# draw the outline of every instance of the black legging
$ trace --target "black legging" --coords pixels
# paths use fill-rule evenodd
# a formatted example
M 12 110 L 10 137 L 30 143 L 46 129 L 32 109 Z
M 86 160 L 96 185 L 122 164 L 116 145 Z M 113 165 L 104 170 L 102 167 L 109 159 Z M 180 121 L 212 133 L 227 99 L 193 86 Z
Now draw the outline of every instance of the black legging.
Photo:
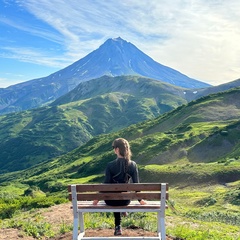
M 105 200 L 105 203 L 110 206 L 126 206 L 130 204 L 130 200 Z M 115 226 L 121 225 L 121 216 L 120 212 L 114 212 L 115 224 Z

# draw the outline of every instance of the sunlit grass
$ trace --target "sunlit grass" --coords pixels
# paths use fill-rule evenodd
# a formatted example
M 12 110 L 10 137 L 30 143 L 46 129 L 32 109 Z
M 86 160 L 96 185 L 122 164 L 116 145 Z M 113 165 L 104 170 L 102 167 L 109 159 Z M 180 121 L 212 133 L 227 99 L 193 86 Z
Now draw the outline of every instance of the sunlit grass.
M 229 203 L 224 200 L 224 196 L 229 190 L 226 186 L 215 184 L 203 184 L 198 186 L 178 187 L 170 187 L 170 194 L 169 207 L 166 211 L 166 230 L 168 235 L 189 240 L 201 239 L 226 240 L 233 240 L 240 239 L 240 219 L 237 214 L 240 212 L 240 207 Z M 1 227 L 12 227 L 20 229 L 27 235 L 40 237 L 43 236 L 53 237 L 60 233 L 72 232 L 72 224 L 63 221 L 58 227 L 49 225 L 49 223 L 44 221 L 33 209 L 23 213 L 20 211 L 13 212 L 13 217 L 9 219 L 4 219 L 0 221 Z M 157 232 L 157 218 L 156 213 L 129 213 L 128 217 L 122 219 L 122 224 L 123 228 L 130 226 L 137 227 L 153 232 Z M 85 227 L 90 229 L 103 228 L 114 228 L 114 219 L 112 213 L 84 213 L 85 223 Z M 72 179 L 72 183 L 81 183 L 88 182 L 91 178 L 84 178 L 80 179 Z M 208 206 L 208 200 L 213 198 L 217 200 Z M 39 197 L 39 204 L 43 204 L 43 199 Z M 235 188 L 240 185 L 234 184 L 230 185 Z M 33 220 L 31 225 L 29 219 Z M 100 177 L 98 175 L 90 177 Z M 55 199 L 52 196 L 51 201 Z

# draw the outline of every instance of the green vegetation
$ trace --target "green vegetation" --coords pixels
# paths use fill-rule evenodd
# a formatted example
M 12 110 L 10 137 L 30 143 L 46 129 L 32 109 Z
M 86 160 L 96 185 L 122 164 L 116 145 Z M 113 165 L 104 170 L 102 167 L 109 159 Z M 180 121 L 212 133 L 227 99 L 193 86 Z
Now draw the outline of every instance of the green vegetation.
M 45 194 L 40 194 L 40 196 L 39 197 L 36 193 L 34 197 L 30 196 L 29 197 L 19 196 L 4 192 L 1 192 L 0 197 L 0 217 L 1 219 L 12 218 L 16 212 L 24 210 L 24 211 L 37 208 L 47 208 L 56 204 L 58 204 L 66 202 L 66 200 L 64 197 L 60 197 L 52 196 L 46 197 Z
M 168 203 L 169 208 L 166 212 L 167 235 L 189 240 L 202 239 L 213 239 L 217 240 L 224 239 L 234 240 L 240 238 L 240 226 L 239 205 L 234 205 L 225 198 L 229 193 L 239 189 L 240 182 L 236 182 L 228 186 L 218 185 L 197 185 L 184 188 L 180 187 L 170 188 L 170 199 Z M 33 203 L 39 202 L 40 204 L 27 204 L 27 208 L 22 208 L 22 211 L 18 210 L 13 212 L 11 216 L 0 221 L 0 226 L 5 228 L 9 227 L 21 229 L 24 235 L 31 236 L 38 239 L 46 237 L 50 238 L 64 233 L 72 231 L 72 222 L 67 222 L 63 219 L 57 226 L 54 226 L 44 219 L 42 207 L 47 207 L 47 205 L 41 205 L 41 199 L 37 197 L 29 201 Z M 123 218 L 122 227 L 139 228 L 153 232 L 157 231 L 156 220 L 157 217 L 155 213 L 129 213 L 129 217 Z M 114 228 L 113 213 L 87 213 L 85 216 L 85 226 L 87 229 L 106 228 Z M 55 205 L 66 200 L 51 196 L 50 199 L 55 199 Z M 17 202 L 24 206 L 26 201 L 17 199 Z M 4 201 L 9 203 L 9 197 L 5 197 Z M 50 202 L 47 196 L 47 202 Z
M 33 146 L 41 146 L 40 142 L 57 149 L 61 152 L 68 151 L 66 143 L 72 138 L 78 139 L 80 135 L 76 135 L 76 127 L 81 121 L 97 134 L 94 138 L 89 135 L 90 140 L 69 152 L 64 155 L 53 157 L 51 161 L 46 157 L 44 162 L 39 159 L 36 151 L 36 160 L 32 161 L 33 165 L 24 170 L 0 174 L 0 204 L 1 226 L 21 228 L 24 232 L 38 238 L 42 236 L 50 237 L 58 233 L 54 230 L 37 215 L 32 214 L 33 209 L 44 208 L 67 201 L 67 185 L 73 183 L 94 183 L 103 181 L 105 165 L 115 157 L 110 145 L 116 137 L 123 137 L 129 139 L 133 153 L 133 159 L 138 163 L 141 182 L 168 182 L 170 186 L 170 199 L 168 203 L 169 207 L 167 211 L 167 231 L 169 235 L 185 239 L 240 239 L 239 231 L 240 225 L 240 133 L 240 106 L 236 99 L 240 99 L 240 89 L 230 91 L 202 98 L 188 104 L 179 107 L 152 120 L 146 120 L 117 131 L 116 126 L 122 121 L 120 117 L 116 125 L 111 124 L 115 121 L 110 117 L 118 111 L 116 98 L 122 101 L 121 109 L 125 109 L 123 116 L 131 113 L 127 106 L 137 106 L 139 99 L 133 100 L 132 96 L 117 93 L 95 97 L 103 114 L 98 112 L 92 117 L 91 121 L 98 119 L 96 130 L 92 129 L 87 111 L 94 106 L 93 99 L 83 99 L 57 106 L 43 108 L 35 111 L 35 116 L 26 112 L 19 113 L 22 117 L 17 120 L 16 115 L 11 113 L 8 117 L 16 120 L 13 128 L 7 118 L 2 115 L 1 120 L 10 127 L 1 128 L 1 133 L 5 136 L 13 136 L 19 139 L 10 147 L 14 150 L 23 134 L 31 139 L 33 145 L 20 145 L 24 151 L 29 161 L 33 159 L 28 154 L 29 147 L 36 150 Z M 124 219 L 123 226 L 131 225 L 141 227 L 147 230 L 156 231 L 155 216 L 148 214 L 130 215 L 129 219 Z M 105 227 L 112 227 L 113 222 L 109 215 L 96 215 L 88 214 L 86 221 L 88 228 Z M 63 232 L 70 231 L 71 227 L 63 221 L 59 231 Z M 53 146 L 49 139 L 53 142 L 56 135 L 51 135 L 54 131 L 58 134 L 63 134 L 61 139 L 56 139 L 57 144 Z M 108 134 L 98 135 L 97 131 L 102 128 L 108 129 L 112 126 Z M 152 99 L 144 99 L 145 107 L 151 105 Z M 29 225 L 30 217 L 36 219 L 36 224 Z M 9 160 L 4 162 L 11 168 L 13 163 Z M 7 151 L 2 147 L 2 154 L 7 157 Z M 72 120 L 79 112 L 79 120 Z M 13 156 L 18 159 L 17 152 L 13 151 Z M 109 120 L 104 123 L 102 115 Z M 19 152 L 19 158 L 23 157 L 23 152 Z M 108 102 L 107 107 L 103 108 L 104 102 Z M 82 114 L 85 103 L 86 113 Z M 104 217 L 104 221 L 99 221 L 99 217 Z M 27 160 L 21 164 L 30 164 Z M 42 157 L 47 152 L 41 151 Z M 66 131 L 62 124 L 68 126 Z M 28 213 L 29 218 L 23 219 Z M 40 132 L 40 125 L 44 126 Z M 29 136 L 30 131 L 35 134 Z M 108 99 L 115 100 L 110 103 Z M 49 113 L 54 112 L 54 117 Z M 50 132 L 46 131 L 47 125 Z
M 90 81 L 92 91 L 88 94 L 82 94 L 82 89 L 77 88 L 55 102 L 50 106 L 22 112 L 9 114 L 0 117 L 1 121 L 0 126 L 0 173 L 3 173 L 25 169 L 34 166 L 39 163 L 52 160 L 54 158 L 70 151 L 85 143 L 94 136 L 105 133 L 115 132 L 128 126 L 145 120 L 152 119 L 183 104 L 187 101 L 171 92 L 173 91 L 180 91 L 180 89 L 163 84 L 158 81 L 140 77 L 123 76 L 114 78 L 114 79 L 107 77 Z M 119 92 L 115 92 L 117 88 Z

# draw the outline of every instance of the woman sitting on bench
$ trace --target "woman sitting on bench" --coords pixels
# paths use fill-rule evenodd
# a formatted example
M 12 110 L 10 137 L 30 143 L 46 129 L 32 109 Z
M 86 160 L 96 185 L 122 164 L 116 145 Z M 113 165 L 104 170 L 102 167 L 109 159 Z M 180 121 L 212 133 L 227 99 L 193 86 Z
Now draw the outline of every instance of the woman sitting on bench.
M 105 178 L 104 183 L 110 183 L 114 184 L 121 183 L 129 183 L 130 179 L 134 183 L 139 183 L 139 178 L 137 164 L 130 159 L 132 155 L 129 143 L 126 139 L 122 138 L 118 138 L 113 141 L 112 146 L 114 151 L 118 158 L 108 163 L 106 169 L 105 174 Z M 114 235 L 122 235 L 121 222 L 121 212 L 114 212 L 115 224 L 115 228 Z M 110 206 L 125 206 L 129 204 L 131 200 L 105 200 L 105 203 Z M 147 203 L 141 198 L 139 201 L 142 206 Z M 98 202 L 98 200 L 94 200 L 93 203 L 95 206 Z

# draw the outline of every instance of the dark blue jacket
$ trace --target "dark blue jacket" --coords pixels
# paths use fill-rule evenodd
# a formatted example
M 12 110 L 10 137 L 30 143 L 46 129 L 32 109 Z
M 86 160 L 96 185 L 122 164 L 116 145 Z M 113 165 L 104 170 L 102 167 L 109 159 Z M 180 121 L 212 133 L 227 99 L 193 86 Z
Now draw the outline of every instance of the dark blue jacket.
M 127 172 L 125 169 L 126 169 L 125 166 L 126 160 L 123 158 L 117 158 L 117 159 L 108 163 L 105 172 L 105 178 L 104 183 L 127 183 L 131 180 L 134 183 L 139 183 L 139 177 L 137 165 L 134 161 L 130 161 L 127 168 Z

